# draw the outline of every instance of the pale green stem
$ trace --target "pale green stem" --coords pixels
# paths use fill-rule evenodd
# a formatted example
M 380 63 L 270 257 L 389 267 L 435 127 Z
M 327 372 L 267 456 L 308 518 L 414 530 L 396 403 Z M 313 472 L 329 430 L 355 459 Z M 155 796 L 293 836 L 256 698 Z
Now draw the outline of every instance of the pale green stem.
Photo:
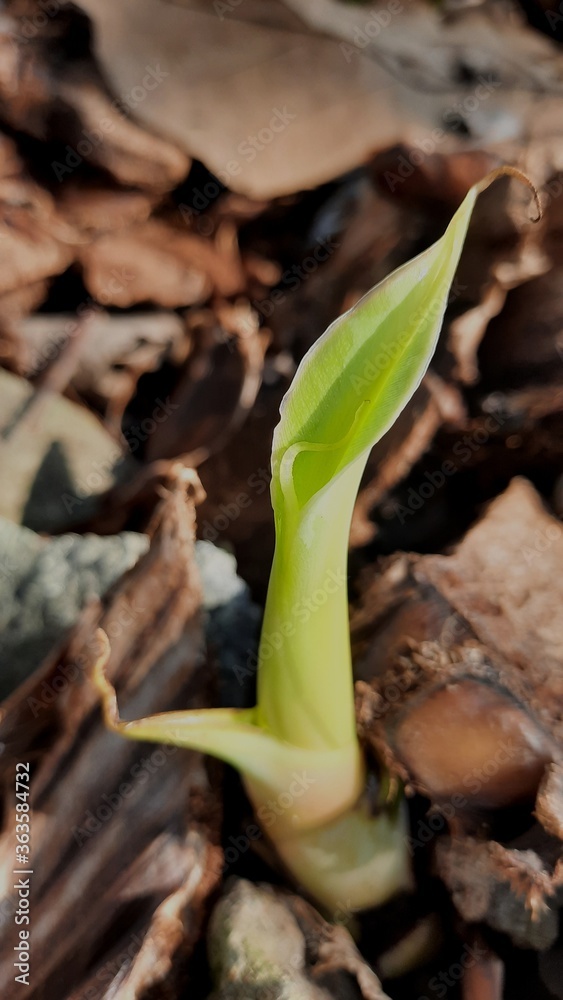
M 266 604 L 259 654 L 258 685 L 258 723 L 280 738 L 306 748 L 344 747 L 356 743 L 353 679 L 348 620 L 347 565 L 348 538 L 353 501 L 366 459 L 362 456 L 355 463 L 355 476 L 350 468 L 302 509 L 285 516 L 283 534 L 279 529 Z

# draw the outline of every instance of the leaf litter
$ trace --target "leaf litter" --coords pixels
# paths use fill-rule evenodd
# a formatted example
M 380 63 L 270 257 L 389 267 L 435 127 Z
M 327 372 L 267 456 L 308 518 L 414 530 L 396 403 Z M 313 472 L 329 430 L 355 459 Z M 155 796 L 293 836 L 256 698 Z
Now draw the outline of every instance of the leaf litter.
M 337 2 L 233 4 L 221 15 L 200 2 L 62 5 L 54 17 L 30 0 L 14 0 L 3 15 L 0 54 L 0 349 L 2 361 L 3 517 L 19 532 L 14 576 L 56 610 L 57 632 L 40 633 L 37 612 L 28 613 L 40 643 L 29 659 L 30 675 L 2 702 L 0 728 L 4 790 L 0 970 L 3 996 L 13 996 L 11 872 L 14 824 L 12 776 L 15 760 L 30 759 L 36 879 L 33 998 L 180 997 L 279 996 L 252 971 L 236 965 L 218 929 L 238 898 L 237 934 L 244 945 L 260 907 L 266 925 L 290 927 L 302 965 L 281 971 L 276 989 L 299 988 L 301 997 L 419 997 L 473 948 L 458 994 L 465 1000 L 559 994 L 563 960 L 557 924 L 561 902 L 563 646 L 560 624 L 563 375 L 559 280 L 563 146 L 560 121 L 561 52 L 552 40 L 533 31 L 515 7 L 368 7 Z M 244 589 L 214 610 L 203 610 L 192 537 L 232 550 L 259 606 L 263 602 L 274 542 L 268 489 L 271 434 L 296 365 L 324 328 L 382 277 L 435 239 L 471 184 L 505 160 L 532 175 L 544 206 L 543 222 L 530 228 L 522 193 L 507 182 L 480 198 L 432 368 L 400 419 L 373 451 L 352 524 L 350 576 L 360 732 L 408 791 L 417 890 L 384 914 L 366 914 L 347 930 L 329 927 L 302 897 L 265 885 L 281 878 L 271 851 L 226 853 L 252 821 L 239 787 L 213 763 L 193 754 L 131 747 L 106 732 L 86 677 L 100 624 L 112 637 L 111 676 L 127 715 L 218 703 L 218 686 L 230 685 L 240 704 L 252 703 L 258 609 Z M 64 550 L 69 530 L 119 551 L 119 532 L 128 531 L 138 555 L 107 578 L 96 555 L 94 565 L 105 586 L 77 588 L 72 616 L 50 592 L 30 553 Z M 15 638 L 4 681 L 24 662 L 24 637 Z M 211 608 L 225 569 L 207 578 L 206 608 Z M 209 962 L 202 947 L 211 913 Z M 197 465 L 206 496 L 187 469 Z

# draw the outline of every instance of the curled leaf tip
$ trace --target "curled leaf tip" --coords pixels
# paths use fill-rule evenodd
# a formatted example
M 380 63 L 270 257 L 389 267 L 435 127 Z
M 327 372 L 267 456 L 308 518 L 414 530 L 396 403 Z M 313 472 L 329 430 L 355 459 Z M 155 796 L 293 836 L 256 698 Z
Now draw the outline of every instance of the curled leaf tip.
M 524 184 L 530 189 L 533 195 L 536 207 L 537 213 L 536 217 L 531 217 L 530 221 L 536 223 L 542 218 L 543 214 L 538 190 L 528 176 L 516 167 L 509 164 L 504 164 L 490 172 L 477 186 L 480 193 L 487 189 L 493 182 L 502 176 L 510 176 Z
M 109 640 L 106 634 L 101 628 L 96 631 L 96 639 L 100 644 L 101 650 L 91 669 L 93 683 L 100 696 L 104 721 L 107 727 L 114 732 L 121 732 L 122 726 L 119 715 L 115 690 L 109 682 L 106 675 L 106 670 L 111 651 Z

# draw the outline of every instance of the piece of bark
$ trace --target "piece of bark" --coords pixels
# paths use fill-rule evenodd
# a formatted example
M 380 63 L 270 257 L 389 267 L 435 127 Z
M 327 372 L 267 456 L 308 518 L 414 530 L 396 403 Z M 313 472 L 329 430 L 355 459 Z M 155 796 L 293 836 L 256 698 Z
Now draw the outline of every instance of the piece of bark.
M 463 667 L 462 661 L 497 664 L 498 675 L 537 712 L 551 731 L 560 739 L 558 715 L 563 699 L 561 674 L 562 626 L 555 609 L 561 599 L 559 566 L 563 549 L 563 526 L 547 512 L 533 487 L 525 479 L 515 479 L 505 493 L 494 501 L 452 554 L 394 558 L 382 577 L 375 577 L 353 622 L 358 642 L 366 648 L 358 668 L 361 679 L 378 676 L 378 684 L 403 654 L 409 655 L 409 642 L 418 646 L 424 660 L 423 643 L 428 643 L 426 658 L 430 674 L 447 677 L 448 664 L 459 662 L 453 672 L 457 678 Z M 485 679 L 489 676 L 484 665 L 480 676 Z
M 450 555 L 398 556 L 389 560 L 381 575 L 372 580 L 353 619 L 358 675 L 364 682 L 360 689 L 360 719 L 365 736 L 388 767 L 405 783 L 408 792 L 418 791 L 431 801 L 431 816 L 413 829 L 412 849 L 428 844 L 449 851 L 448 826 L 457 837 L 472 835 L 486 861 L 482 876 L 492 900 L 475 919 L 483 919 L 513 936 L 535 948 L 552 935 L 556 889 L 553 852 L 560 851 L 558 817 L 562 808 L 559 768 L 563 755 L 562 631 L 559 613 L 563 528 L 545 509 L 530 484 L 518 478 L 491 506 Z M 544 876 L 531 879 L 539 902 L 530 917 L 529 900 L 506 875 L 496 836 L 502 836 L 507 863 L 532 854 Z M 505 810 L 518 808 L 537 838 L 533 850 L 510 845 Z M 471 863 L 460 871 L 456 892 L 460 900 L 472 898 Z M 502 887 L 502 914 L 496 915 L 497 883 Z M 534 809 L 546 832 L 532 822 Z
M 436 852 L 437 871 L 450 890 L 456 907 L 468 923 L 485 922 L 496 930 L 509 934 L 516 945 L 523 947 L 531 947 L 543 950 L 553 944 L 558 934 L 557 886 L 535 852 L 511 850 L 495 842 L 480 842 L 472 838 L 455 838 L 438 842 Z
M 109 670 L 127 714 L 138 716 L 172 708 L 201 707 L 208 693 L 199 672 L 205 658 L 199 609 L 201 596 L 193 555 L 194 511 L 192 501 L 186 497 L 186 476 L 175 477 L 151 523 L 151 548 L 113 590 L 103 609 L 96 605 L 84 614 L 64 651 L 51 659 L 2 706 L 1 737 L 5 748 L 0 763 L 4 783 L 5 819 L 0 844 L 3 894 L 12 906 L 15 897 L 11 888 L 15 842 L 14 775 L 16 761 L 31 761 L 32 913 L 31 945 L 34 956 L 29 997 L 44 1000 L 56 994 L 77 997 L 88 987 L 93 1000 L 109 995 L 147 997 L 155 987 L 173 989 L 200 934 L 206 898 L 216 882 L 221 866 L 217 842 L 220 811 L 202 755 L 126 741 L 105 730 L 88 670 L 99 651 L 95 632 L 100 625 L 111 640 Z M 0 949 L 1 994 L 8 999 L 20 995 L 13 979 L 12 950 L 18 930 L 11 918 L 3 925 Z

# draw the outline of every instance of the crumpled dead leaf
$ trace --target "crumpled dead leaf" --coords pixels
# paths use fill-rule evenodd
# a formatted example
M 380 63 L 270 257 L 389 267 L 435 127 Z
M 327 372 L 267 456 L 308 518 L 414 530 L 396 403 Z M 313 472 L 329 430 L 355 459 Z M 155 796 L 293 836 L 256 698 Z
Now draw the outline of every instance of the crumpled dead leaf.
M 84 181 L 79 177 L 69 177 L 55 192 L 54 196 L 58 214 L 80 232 L 83 238 L 96 236 L 102 233 L 124 229 L 135 224 L 146 222 L 158 201 L 158 197 L 145 191 L 128 190 L 116 187 L 112 189 L 109 185 L 101 182 Z
M 165 424 L 157 426 L 147 443 L 146 458 L 153 461 L 180 455 L 189 456 L 189 464 L 198 466 L 213 453 L 220 450 L 250 413 L 261 384 L 265 353 L 269 339 L 267 331 L 260 331 L 257 314 L 244 299 L 234 303 L 218 302 L 213 310 L 200 310 L 187 313 L 186 322 L 193 348 L 171 397 L 173 411 Z
M 364 477 L 365 485 L 360 488 L 352 519 L 350 542 L 352 548 L 370 543 L 376 533 L 376 526 L 369 516 L 374 507 L 383 501 L 392 489 L 404 479 L 429 446 L 438 430 L 446 420 L 451 423 L 462 422 L 465 415 L 463 404 L 453 387 L 446 387 L 434 373 L 430 372 L 390 430 L 371 452 Z
M 552 763 L 546 770 L 538 791 L 535 807 L 535 815 L 545 831 L 563 842 L 563 765 L 559 763 Z

